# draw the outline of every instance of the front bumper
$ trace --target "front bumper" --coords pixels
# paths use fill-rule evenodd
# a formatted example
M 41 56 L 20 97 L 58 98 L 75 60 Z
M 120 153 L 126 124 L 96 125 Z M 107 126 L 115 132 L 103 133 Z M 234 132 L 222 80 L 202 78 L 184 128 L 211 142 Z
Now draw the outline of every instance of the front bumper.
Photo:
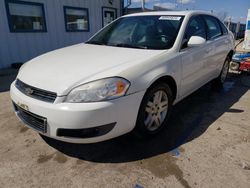
M 38 132 L 46 136 L 59 140 L 67 142 L 76 143 L 93 143 L 102 141 L 110 139 L 127 133 L 133 130 L 135 125 L 138 112 L 141 101 L 145 92 L 143 91 L 126 96 L 113 100 L 103 102 L 87 103 L 51 103 L 45 102 L 29 97 L 22 93 L 15 87 L 14 83 L 12 83 L 10 92 L 12 100 L 17 106 L 25 105 L 28 111 L 39 116 L 46 118 L 47 123 L 47 127 L 46 132 L 40 132 L 35 129 Z M 93 128 L 104 125 L 109 125 L 115 123 L 114 127 L 110 131 L 103 135 L 87 138 L 76 138 L 58 135 L 58 129 L 65 130 L 63 129 L 69 130 L 88 129 Z M 63 101 L 59 99 L 58 101 Z

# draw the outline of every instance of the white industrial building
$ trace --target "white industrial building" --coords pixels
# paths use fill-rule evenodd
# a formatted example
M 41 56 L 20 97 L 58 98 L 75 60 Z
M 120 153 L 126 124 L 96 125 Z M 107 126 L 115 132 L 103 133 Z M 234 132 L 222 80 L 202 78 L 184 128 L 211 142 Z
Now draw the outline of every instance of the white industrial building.
M 104 26 L 121 15 L 123 4 L 123 0 L 0 0 L 0 69 L 10 67 L 12 64 L 25 62 L 39 55 L 55 49 L 86 41 L 90 37 L 96 32 Z

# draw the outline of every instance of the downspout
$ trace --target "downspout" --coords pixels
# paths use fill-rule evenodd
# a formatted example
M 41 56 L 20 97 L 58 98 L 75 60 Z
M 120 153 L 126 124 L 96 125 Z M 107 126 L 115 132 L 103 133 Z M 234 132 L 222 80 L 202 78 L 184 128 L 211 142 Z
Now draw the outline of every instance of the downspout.
M 121 0 L 120 3 L 120 16 L 123 16 L 124 14 L 124 0 Z

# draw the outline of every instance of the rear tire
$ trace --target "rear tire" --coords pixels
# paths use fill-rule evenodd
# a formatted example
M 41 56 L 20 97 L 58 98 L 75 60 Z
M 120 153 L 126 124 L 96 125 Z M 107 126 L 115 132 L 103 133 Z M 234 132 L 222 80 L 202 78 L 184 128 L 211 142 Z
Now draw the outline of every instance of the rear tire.
M 225 61 L 220 74 L 217 78 L 213 80 L 213 86 L 220 87 L 223 85 L 227 77 L 229 71 L 230 63 L 230 59 L 228 56 Z
M 150 88 L 149 89 L 144 96 L 140 106 L 136 124 L 134 131 L 134 132 L 138 137 L 143 138 L 151 136 L 156 134 L 165 127 L 172 108 L 173 98 L 173 94 L 168 84 L 164 83 L 160 83 L 155 85 L 154 85 Z

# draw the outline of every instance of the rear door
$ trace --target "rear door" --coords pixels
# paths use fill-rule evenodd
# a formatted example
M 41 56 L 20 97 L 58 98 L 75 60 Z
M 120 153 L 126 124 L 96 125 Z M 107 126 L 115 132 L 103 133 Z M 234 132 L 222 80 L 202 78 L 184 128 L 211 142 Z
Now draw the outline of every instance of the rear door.
M 207 79 L 211 79 L 218 76 L 219 75 L 223 65 L 228 52 L 228 47 L 229 43 L 228 34 L 225 30 L 224 32 L 222 26 L 218 19 L 212 16 L 206 15 L 203 16 L 203 17 L 207 27 L 207 40 L 209 45 L 208 47 L 208 51 L 210 51 L 211 55 L 209 59 L 205 64 L 205 68 L 208 70 Z

